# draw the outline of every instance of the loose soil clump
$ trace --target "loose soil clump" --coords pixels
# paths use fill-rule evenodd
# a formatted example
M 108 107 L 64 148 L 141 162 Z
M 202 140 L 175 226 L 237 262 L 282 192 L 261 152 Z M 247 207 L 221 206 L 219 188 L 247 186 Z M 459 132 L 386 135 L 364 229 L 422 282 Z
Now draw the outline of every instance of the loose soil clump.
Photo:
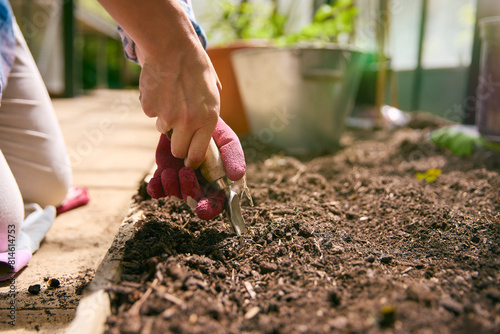
M 410 127 L 396 130 L 349 130 L 344 133 L 339 151 L 301 160 L 283 154 L 249 138 L 242 139 L 248 162 L 247 179 L 255 204 L 252 208 L 244 200 L 242 211 L 250 233 L 239 237 L 234 235 L 227 220 L 222 216 L 208 222 L 198 219 L 185 204 L 164 199 L 156 200 L 147 197 L 142 186 L 135 198 L 144 216 L 136 223 L 137 233 L 127 244 L 122 264 L 122 282 L 107 289 L 112 293 L 112 314 L 107 320 L 108 333 L 446 333 L 500 333 L 500 153 L 478 151 L 471 157 L 457 157 L 429 142 L 429 133 L 441 123 L 417 117 Z M 424 175 L 431 167 L 442 172 L 434 179 L 419 179 L 415 175 Z

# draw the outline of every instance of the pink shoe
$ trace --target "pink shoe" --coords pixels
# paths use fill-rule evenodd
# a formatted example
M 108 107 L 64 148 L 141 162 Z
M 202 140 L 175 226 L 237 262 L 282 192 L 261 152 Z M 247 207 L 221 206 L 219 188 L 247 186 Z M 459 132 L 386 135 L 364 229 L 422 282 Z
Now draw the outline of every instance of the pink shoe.
M 0 253 L 0 281 L 6 280 L 10 278 L 27 265 L 32 256 L 31 252 L 28 250 L 21 250 L 13 252 L 8 252 Z
M 90 199 L 88 195 L 88 190 L 87 188 L 72 186 L 68 191 L 68 193 L 65 199 L 61 205 L 56 209 L 56 214 L 58 215 L 65 212 L 84 205 L 88 203 Z

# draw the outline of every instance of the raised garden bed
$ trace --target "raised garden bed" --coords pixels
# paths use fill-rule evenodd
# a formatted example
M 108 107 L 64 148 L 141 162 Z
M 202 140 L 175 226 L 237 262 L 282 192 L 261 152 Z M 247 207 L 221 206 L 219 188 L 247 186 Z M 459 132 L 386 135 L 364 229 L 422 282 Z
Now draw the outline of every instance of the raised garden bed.
M 428 135 L 439 123 L 418 116 L 408 128 L 391 131 L 345 131 L 338 151 L 318 157 L 300 160 L 278 154 L 248 137 L 242 140 L 248 161 L 247 175 L 255 206 L 243 205 L 243 214 L 251 233 L 240 237 L 230 234 L 230 226 L 223 217 L 207 222 L 197 219 L 184 204 L 167 200 L 148 199 L 142 188 L 135 198 L 137 207 L 144 214 L 134 222 L 137 231 L 125 245 L 120 282 L 106 287 L 111 294 L 111 315 L 107 319 L 107 333 L 320 333 L 343 332 L 366 333 L 499 333 L 500 329 L 500 154 L 489 152 L 478 152 L 472 157 L 457 157 L 429 142 Z M 419 180 L 415 173 L 424 173 L 433 167 L 443 172 L 434 180 Z

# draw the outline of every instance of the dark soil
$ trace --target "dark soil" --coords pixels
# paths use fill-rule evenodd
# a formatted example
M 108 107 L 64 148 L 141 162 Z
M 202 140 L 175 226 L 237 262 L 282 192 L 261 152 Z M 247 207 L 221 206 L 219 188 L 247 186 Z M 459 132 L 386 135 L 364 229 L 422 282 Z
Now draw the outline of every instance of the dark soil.
M 396 130 L 347 130 L 343 136 L 340 150 L 318 157 L 299 160 L 279 153 L 250 138 L 242 139 L 248 162 L 247 178 L 255 204 L 252 208 L 244 201 L 242 211 L 251 233 L 240 237 L 235 236 L 223 216 L 208 222 L 198 219 L 186 205 L 173 201 L 147 199 L 141 190 L 135 198 L 144 213 L 144 219 L 137 222 L 138 233 L 127 244 L 122 265 L 122 282 L 109 288 L 112 293 L 112 315 L 108 319 L 108 333 L 438 333 L 500 333 L 500 153 L 480 151 L 469 157 L 457 157 L 428 141 L 429 132 L 439 124 L 419 117 L 407 128 Z M 431 168 L 441 169 L 443 173 L 431 182 L 417 179 L 416 173 L 424 173 Z

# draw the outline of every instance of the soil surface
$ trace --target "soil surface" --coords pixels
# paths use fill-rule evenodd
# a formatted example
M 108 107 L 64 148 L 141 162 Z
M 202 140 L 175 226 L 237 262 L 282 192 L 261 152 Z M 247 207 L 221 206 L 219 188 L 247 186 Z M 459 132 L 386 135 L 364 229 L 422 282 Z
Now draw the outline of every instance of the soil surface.
M 123 261 L 122 282 L 107 289 L 112 293 L 112 315 L 107 319 L 108 333 L 443 333 L 500 333 L 500 153 L 478 151 L 471 157 L 458 157 L 428 141 L 429 133 L 442 123 L 429 117 L 417 116 L 408 127 L 396 130 L 347 130 L 343 135 L 340 149 L 317 157 L 297 159 L 271 149 L 251 138 L 242 139 L 248 162 L 247 178 L 255 206 L 251 207 L 243 200 L 242 212 L 251 233 L 240 237 L 234 235 L 223 215 L 209 222 L 198 219 L 185 204 L 173 201 L 148 199 L 142 186 L 135 198 L 145 217 L 137 223 L 137 234 L 127 244 Z M 442 171 L 434 180 L 427 171 L 432 168 Z

